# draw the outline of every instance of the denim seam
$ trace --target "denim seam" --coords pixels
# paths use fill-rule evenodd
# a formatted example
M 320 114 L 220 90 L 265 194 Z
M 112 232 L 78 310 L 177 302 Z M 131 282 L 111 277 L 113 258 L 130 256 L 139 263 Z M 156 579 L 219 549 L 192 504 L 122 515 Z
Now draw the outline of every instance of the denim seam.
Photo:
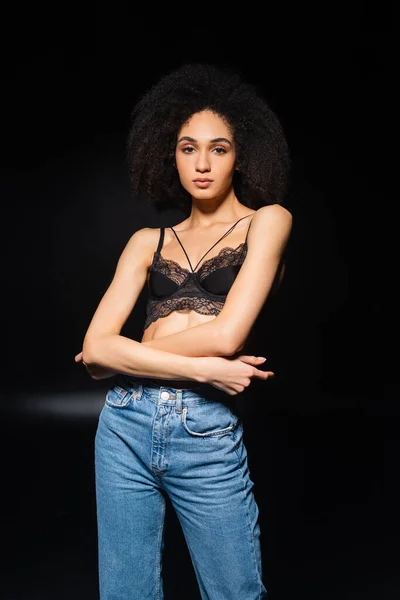
M 194 432 L 187 427 L 186 420 L 187 407 L 185 407 L 182 412 L 182 416 L 181 421 L 184 428 L 189 434 L 198 437 L 210 437 L 221 436 L 232 431 L 235 427 L 235 424 L 225 428 L 211 432 L 207 433 L 200 433 Z
M 164 499 L 162 506 L 161 519 L 158 534 L 158 541 L 157 558 L 156 581 L 156 599 L 160 600 L 161 596 L 160 597 L 161 579 L 161 568 L 162 570 L 161 561 L 161 548 L 164 525 L 165 511 L 166 504 Z
M 170 428 L 171 430 L 170 423 L 173 413 L 172 409 L 166 416 L 165 424 L 164 429 L 165 432 L 164 441 L 163 466 L 163 472 L 167 471 L 168 465 L 167 456 L 170 443 Z
M 110 391 L 114 389 L 115 388 L 112 388 L 107 391 L 105 400 L 105 404 L 110 407 L 123 409 L 127 407 L 130 403 L 133 397 L 133 393 L 127 391 L 126 395 L 121 395 L 117 390 L 116 393 L 122 400 L 122 403 L 119 404 L 111 402 L 108 398 L 109 394 Z
M 251 543 L 256 572 L 258 576 L 259 582 L 259 589 L 258 598 L 261 599 L 262 587 L 262 580 L 261 575 L 258 569 L 257 562 L 254 545 L 254 538 L 252 533 L 250 516 L 246 499 L 246 492 L 244 482 L 244 475 L 242 469 L 238 465 L 238 469 L 241 474 L 242 478 L 242 491 L 244 498 L 245 507 L 249 528 L 251 535 Z M 240 457 L 237 451 L 237 443 L 234 446 L 234 451 L 238 459 L 240 465 Z
M 159 408 L 157 405 L 156 411 L 153 417 L 152 432 L 152 437 L 150 463 L 150 468 L 153 473 L 157 472 L 157 467 L 155 470 L 153 463 L 155 450 L 154 448 L 155 430 L 156 422 L 159 410 Z
M 190 399 L 183 399 L 183 406 L 193 407 L 208 404 L 219 404 L 220 402 L 213 400 L 194 400 Z M 175 407 L 175 400 L 169 401 L 159 401 L 159 395 L 155 396 L 150 394 L 148 396 L 150 400 L 156 404 L 166 406 L 170 406 Z

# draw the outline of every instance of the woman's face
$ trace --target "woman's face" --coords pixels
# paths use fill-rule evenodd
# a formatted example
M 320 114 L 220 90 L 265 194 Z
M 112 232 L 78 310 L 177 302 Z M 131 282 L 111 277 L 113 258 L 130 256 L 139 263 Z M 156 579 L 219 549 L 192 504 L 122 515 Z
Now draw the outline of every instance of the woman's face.
M 201 199 L 212 198 L 229 192 L 232 187 L 232 180 L 235 167 L 236 156 L 233 136 L 227 125 L 221 117 L 207 109 L 195 114 L 183 125 L 178 134 L 175 155 L 176 164 L 182 186 L 193 197 Z

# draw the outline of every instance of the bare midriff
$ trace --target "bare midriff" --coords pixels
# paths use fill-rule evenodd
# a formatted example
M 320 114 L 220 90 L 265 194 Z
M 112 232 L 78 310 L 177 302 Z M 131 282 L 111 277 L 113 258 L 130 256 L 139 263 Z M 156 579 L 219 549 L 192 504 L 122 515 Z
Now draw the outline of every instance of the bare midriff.
M 161 318 L 154 322 L 145 330 L 141 341 L 144 342 L 159 338 L 179 332 L 215 319 L 215 315 L 202 315 L 191 310 L 183 310 L 179 311 L 175 311 L 166 317 Z M 180 389 L 196 387 L 201 385 L 198 381 L 190 379 L 186 380 L 181 379 L 179 380 L 151 378 L 146 378 L 161 386 L 176 388 Z

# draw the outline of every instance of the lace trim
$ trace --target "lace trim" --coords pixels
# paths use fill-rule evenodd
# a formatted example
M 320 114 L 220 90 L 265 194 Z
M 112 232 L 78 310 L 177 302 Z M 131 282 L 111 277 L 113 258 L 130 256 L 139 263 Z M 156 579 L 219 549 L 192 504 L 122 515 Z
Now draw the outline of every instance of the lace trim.
M 237 248 L 223 247 L 217 255 L 209 259 L 205 260 L 198 270 L 194 272 L 201 282 L 212 272 L 216 270 L 227 266 L 240 264 L 242 255 L 244 258 L 247 252 L 246 242 L 242 242 Z M 183 267 L 174 260 L 165 258 L 160 254 L 158 254 L 158 260 L 156 260 L 157 270 L 168 277 L 180 286 L 184 282 L 188 274 L 193 273 L 188 269 Z
M 152 323 L 156 321 L 160 318 L 165 318 L 173 312 L 179 310 L 193 310 L 199 314 L 208 315 L 218 315 L 224 304 L 224 300 L 220 301 L 212 300 L 205 297 L 198 298 L 200 297 L 193 298 L 183 297 L 181 298 L 167 299 L 163 301 L 149 301 L 148 308 L 148 315 L 145 321 L 144 330 Z
M 205 290 L 201 292 L 196 284 L 196 278 L 200 284 L 211 273 L 221 268 L 242 264 L 247 253 L 247 245 L 245 241 L 236 248 L 225 247 L 215 256 L 205 261 L 198 270 L 193 272 L 183 267 L 171 259 L 165 259 L 160 253 L 156 262 L 156 267 L 152 265 L 153 269 L 165 275 L 180 287 L 173 293 L 173 297 L 158 300 L 150 297 L 147 306 L 147 314 L 144 329 L 160 318 L 166 317 L 174 311 L 181 310 L 191 310 L 204 315 L 218 315 L 224 305 L 225 297 L 218 299 L 213 298 Z M 205 295 L 199 297 L 201 293 Z

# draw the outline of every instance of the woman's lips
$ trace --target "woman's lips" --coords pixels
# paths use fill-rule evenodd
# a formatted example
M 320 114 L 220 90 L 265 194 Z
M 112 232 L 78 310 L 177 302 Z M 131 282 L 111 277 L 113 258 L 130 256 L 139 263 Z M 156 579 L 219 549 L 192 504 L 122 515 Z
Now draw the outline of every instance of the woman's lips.
M 202 188 L 208 188 L 212 183 L 212 181 L 208 180 L 194 180 L 193 182 L 197 187 Z

